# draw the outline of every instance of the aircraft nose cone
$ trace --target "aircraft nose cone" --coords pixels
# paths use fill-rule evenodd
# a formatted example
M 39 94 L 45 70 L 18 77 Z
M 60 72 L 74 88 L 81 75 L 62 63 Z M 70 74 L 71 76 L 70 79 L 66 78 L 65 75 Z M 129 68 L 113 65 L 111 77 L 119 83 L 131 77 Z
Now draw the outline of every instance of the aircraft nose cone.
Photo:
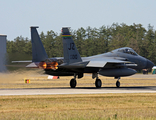
M 146 68 L 152 68 L 154 65 L 154 63 L 147 59 L 147 63 Z

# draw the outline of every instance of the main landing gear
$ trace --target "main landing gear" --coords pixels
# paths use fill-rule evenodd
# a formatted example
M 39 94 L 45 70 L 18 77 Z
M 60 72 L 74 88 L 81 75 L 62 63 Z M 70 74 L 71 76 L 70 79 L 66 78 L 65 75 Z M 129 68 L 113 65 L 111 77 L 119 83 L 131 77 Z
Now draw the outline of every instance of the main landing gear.
M 95 83 L 96 88 L 101 88 L 102 84 L 102 81 L 98 78 L 98 74 L 97 73 L 93 73 L 92 76 L 93 79 L 96 78 Z
M 96 88 L 101 88 L 102 85 L 102 81 L 98 78 L 98 74 L 97 73 L 93 73 L 92 76 L 93 79 L 96 78 L 95 83 Z M 76 76 L 77 74 L 74 74 L 74 78 L 72 80 L 71 78 L 70 84 L 71 88 L 75 88 L 77 84 L 76 80 Z M 120 80 L 119 82 L 120 78 L 121 77 L 116 77 L 114 78 L 119 80 L 116 81 L 116 87 L 119 88 L 120 86 Z M 83 74 L 79 74 L 78 73 L 78 78 L 82 78 L 83 76 Z
M 78 76 L 78 78 L 82 78 L 83 76 L 83 74 L 76 74 L 75 72 L 74 76 L 75 77 L 70 80 L 70 86 L 71 88 L 75 88 L 77 84 L 76 80 L 76 76 Z M 97 73 L 93 73 L 92 76 L 93 79 L 96 78 L 95 83 L 96 88 L 101 88 L 102 84 L 102 81 L 98 78 L 98 74 Z
M 74 74 L 74 78 L 72 80 L 71 78 L 70 84 L 71 88 L 75 88 L 77 84 L 76 79 L 76 74 Z
M 75 88 L 77 84 L 76 79 L 76 75 L 78 79 L 82 78 L 83 77 L 83 73 L 74 73 L 74 77 L 75 78 L 71 79 L 70 84 L 71 88 Z
M 70 84 L 71 88 L 75 88 L 77 84 L 76 79 L 74 77 L 72 80 L 71 78 Z
M 96 78 L 95 84 L 96 88 L 101 88 L 102 84 L 102 81 L 100 79 Z
M 121 77 L 118 77 L 114 79 L 118 79 L 116 82 L 116 87 L 119 88 L 120 86 L 120 80 L 119 82 L 120 78 Z

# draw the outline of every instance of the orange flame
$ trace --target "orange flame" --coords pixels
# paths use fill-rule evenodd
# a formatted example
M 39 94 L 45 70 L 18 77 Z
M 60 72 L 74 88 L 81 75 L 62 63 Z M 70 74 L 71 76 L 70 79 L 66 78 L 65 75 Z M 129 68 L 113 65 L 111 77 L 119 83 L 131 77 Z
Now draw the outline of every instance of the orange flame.
M 57 65 L 58 67 L 58 63 L 56 62 L 50 62 L 48 63 L 47 64 L 47 68 L 45 69 L 51 69 L 55 70 L 58 69 Z
M 49 63 L 44 62 L 40 62 L 39 64 L 39 68 L 47 69 L 51 69 L 55 70 L 58 69 L 57 65 L 58 67 L 58 63 L 54 61 L 55 62 L 47 62 Z
M 39 64 L 39 68 L 41 68 L 46 69 L 47 67 L 47 66 L 46 62 L 40 62 Z

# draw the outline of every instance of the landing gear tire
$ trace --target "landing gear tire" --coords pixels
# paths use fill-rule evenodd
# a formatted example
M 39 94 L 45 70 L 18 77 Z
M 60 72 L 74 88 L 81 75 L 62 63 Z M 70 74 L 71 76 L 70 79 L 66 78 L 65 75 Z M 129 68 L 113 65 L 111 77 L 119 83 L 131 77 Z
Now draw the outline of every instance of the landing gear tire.
M 70 84 L 71 88 L 75 88 L 77 84 L 76 80 L 75 79 L 71 79 Z
M 116 87 L 119 88 L 120 86 L 120 82 L 118 80 L 116 83 Z
M 95 84 L 96 88 L 101 88 L 102 84 L 102 81 L 100 79 L 96 79 Z

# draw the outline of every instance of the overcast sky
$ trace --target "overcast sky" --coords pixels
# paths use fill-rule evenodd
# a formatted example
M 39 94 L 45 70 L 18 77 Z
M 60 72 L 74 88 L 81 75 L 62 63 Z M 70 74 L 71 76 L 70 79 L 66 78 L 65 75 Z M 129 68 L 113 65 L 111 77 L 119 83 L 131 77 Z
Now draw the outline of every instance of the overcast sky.
M 155 30 L 156 22 L 156 0 L 0 0 L 0 34 L 6 34 L 8 40 L 14 40 L 18 36 L 28 37 L 30 40 L 30 26 L 39 26 L 38 30 L 40 34 L 42 30 L 45 33 L 50 30 L 60 33 L 61 28 L 64 26 L 72 27 L 70 28 L 76 30 L 81 27 L 85 28 L 89 26 L 98 28 L 104 25 L 106 26 L 111 25 L 114 23 L 124 23 L 128 25 L 132 25 L 133 23 L 137 24 L 141 24 L 147 29 L 148 24 L 151 24 Z

